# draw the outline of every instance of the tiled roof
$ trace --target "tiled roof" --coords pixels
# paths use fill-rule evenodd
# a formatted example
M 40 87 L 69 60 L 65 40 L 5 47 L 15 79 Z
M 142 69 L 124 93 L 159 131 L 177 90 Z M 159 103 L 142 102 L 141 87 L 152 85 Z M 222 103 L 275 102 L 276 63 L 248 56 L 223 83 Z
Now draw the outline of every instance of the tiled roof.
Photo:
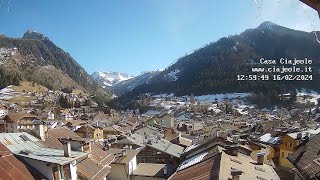
M 289 155 L 287 158 L 300 172 L 302 176 L 303 176 L 307 179 L 311 179 L 316 177 L 316 179 L 320 179 L 320 176 L 318 172 L 320 172 L 320 163 L 319 159 L 320 145 L 320 134 L 317 134 L 308 141 L 304 141 L 294 153 Z
M 159 139 L 161 140 L 156 140 L 156 141 L 146 145 L 149 146 L 158 150 L 164 152 L 173 156 L 179 158 L 183 152 L 184 148 L 178 145 L 172 143 L 164 139 Z
M 43 141 L 40 142 L 44 145 L 44 146 L 48 148 L 59 149 L 63 149 L 63 144 L 56 138 L 50 134 L 48 134 L 48 137 Z
M 17 180 L 15 179 L 24 180 L 33 180 L 34 178 L 24 164 L 19 161 L 4 145 L 0 143 L 0 179 L 9 180 Z
M 70 120 L 66 121 L 66 123 L 67 126 L 73 126 L 71 127 L 78 126 L 79 126 L 87 124 L 87 122 L 86 121 L 78 120 Z
M 99 144 L 94 143 L 92 144 L 91 145 L 91 151 L 88 151 L 88 157 L 84 159 L 77 164 L 77 174 L 87 179 L 102 179 L 108 175 L 111 171 L 111 167 L 109 166 L 114 160 L 114 155 L 108 152 L 101 149 Z M 43 144 L 50 147 L 54 147 L 60 149 L 64 148 L 63 147 L 62 143 L 55 137 L 50 134 L 49 132 L 49 136 Z M 64 138 L 69 137 L 65 135 L 71 135 L 69 136 L 75 139 L 81 138 L 79 136 L 67 128 L 61 128 L 59 129 L 53 133 L 57 136 L 58 136 L 56 133 L 61 132 L 64 134 L 60 134 L 58 138 Z M 53 128 L 49 131 L 54 130 Z
M 123 144 L 126 145 L 135 144 L 139 146 L 144 146 L 144 137 L 138 134 L 131 134 L 130 136 L 126 136 L 126 138 L 122 139 L 115 143 L 119 144 Z
M 220 170 L 219 175 L 219 179 L 226 179 L 231 178 L 231 177 L 230 173 L 232 169 L 237 170 L 239 170 L 243 172 L 241 176 L 240 174 L 240 179 L 256 179 L 275 180 L 280 180 L 279 176 L 277 174 L 273 168 L 269 165 L 265 164 L 261 165 L 257 165 L 253 159 L 249 156 L 240 153 L 236 156 L 232 156 L 228 154 L 222 149 L 221 154 Z
M 67 139 L 71 138 L 72 140 L 87 141 L 87 139 L 83 138 L 82 138 L 77 134 L 66 127 L 60 127 L 58 128 L 50 129 L 48 130 L 48 134 L 53 136 L 54 137 L 58 139 L 69 138 Z
M 3 118 L 6 120 L 14 121 L 15 122 L 20 120 L 24 118 L 31 118 L 38 119 L 38 116 L 35 115 L 28 112 L 18 112 L 16 113 L 15 113 L 8 115 L 5 117 Z
M 78 164 L 77 165 L 77 174 L 87 179 L 102 179 L 108 175 L 111 171 L 111 167 L 107 164 L 100 164 L 96 162 L 96 161 L 89 157 L 83 160 Z
M 164 167 L 167 166 L 167 174 L 172 174 L 174 169 L 172 166 L 169 166 L 165 164 L 161 164 L 143 163 L 139 163 L 136 168 L 133 172 L 134 177 L 135 176 L 158 177 L 164 177 L 168 176 L 164 174 Z
M 91 146 L 91 152 L 89 152 L 89 156 L 93 159 L 99 164 L 105 165 L 109 165 L 114 159 L 114 155 L 112 153 L 105 151 L 102 150 L 98 144 L 94 143 Z
M 125 155 L 122 156 L 114 163 L 119 164 L 127 164 L 140 152 L 137 150 L 129 150 L 131 149 L 127 150 L 126 151 Z

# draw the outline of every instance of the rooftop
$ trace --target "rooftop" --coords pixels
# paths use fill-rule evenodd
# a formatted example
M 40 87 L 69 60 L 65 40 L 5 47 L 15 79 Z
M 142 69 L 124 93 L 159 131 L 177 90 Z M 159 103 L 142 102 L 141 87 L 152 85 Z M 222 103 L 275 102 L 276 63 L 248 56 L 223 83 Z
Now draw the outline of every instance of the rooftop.
M 41 144 L 40 140 L 29 134 L 25 132 L 21 132 L 23 133 L 0 133 L 0 142 L 4 145 L 14 154 L 18 156 L 32 159 L 56 164 L 63 165 L 73 162 L 73 161 L 86 156 L 88 155 L 86 153 L 73 151 L 71 153 L 71 157 L 66 157 L 64 156 L 64 152 L 65 151 L 56 149 L 46 148 Z
M 161 140 L 156 140 L 156 141 L 146 145 L 154 148 L 160 151 L 164 152 L 173 156 L 179 158 L 183 152 L 184 148 L 178 145 L 172 143 L 164 139 L 159 139 Z
M 25 165 L 18 160 L 4 145 L 0 143 L 0 170 L 1 178 L 11 180 L 11 179 L 28 180 L 34 179 L 34 178 Z
M 316 129 L 309 129 L 304 131 L 292 133 L 286 134 L 289 136 L 293 138 L 294 139 L 298 139 L 298 134 L 301 134 L 301 138 L 303 138 L 307 136 L 309 137 L 313 135 L 319 134 L 320 132 L 320 128 Z
M 168 172 L 166 173 L 168 174 L 172 174 L 172 171 L 175 169 L 171 166 L 169 166 L 165 164 L 161 164 L 143 163 L 139 163 L 134 171 L 133 170 L 133 175 L 136 176 L 156 177 L 166 177 L 166 175 L 164 173 L 164 167 L 166 166 Z
M 29 112 L 23 111 L 24 112 L 19 112 L 8 115 L 3 118 L 6 120 L 12 121 L 16 122 L 24 118 L 31 118 L 38 119 L 38 116 Z
M 77 134 L 66 127 L 61 127 L 57 128 L 51 129 L 48 130 L 48 134 L 58 139 L 62 139 L 65 138 L 74 140 L 79 141 L 84 141 L 84 142 L 88 141 L 88 139 L 82 138 Z
M 120 157 L 119 156 L 119 160 L 118 158 L 114 163 L 119 164 L 127 164 L 140 152 L 139 150 L 135 150 L 127 149 L 124 155 Z
M 299 173 L 307 179 L 314 179 L 312 178 L 318 179 L 320 178 L 319 174 L 320 170 L 319 151 L 320 153 L 320 134 L 315 135 L 315 136 L 299 145 L 297 150 L 286 158 L 299 170 Z

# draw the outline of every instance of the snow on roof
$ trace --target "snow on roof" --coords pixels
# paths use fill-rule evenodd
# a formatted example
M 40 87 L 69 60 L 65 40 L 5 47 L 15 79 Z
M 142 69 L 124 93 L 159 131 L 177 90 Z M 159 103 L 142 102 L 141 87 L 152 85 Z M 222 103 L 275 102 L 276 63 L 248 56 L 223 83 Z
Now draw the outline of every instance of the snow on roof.
M 188 159 L 187 159 L 181 163 L 180 168 L 179 166 L 178 171 L 182 170 L 189 167 L 202 161 L 204 157 L 208 154 L 208 152 L 205 152 L 201 153 Z
M 278 144 L 276 143 L 280 142 L 281 138 L 279 137 L 271 137 L 273 136 L 269 133 L 262 135 L 259 139 L 260 142 L 262 142 L 270 144 Z
M 286 134 L 289 136 L 293 138 L 294 139 L 298 139 L 298 134 L 301 133 L 301 138 L 303 138 L 307 136 L 310 137 L 311 135 L 315 135 L 320 133 L 320 128 L 316 129 L 309 129 L 305 131 L 298 132 Z

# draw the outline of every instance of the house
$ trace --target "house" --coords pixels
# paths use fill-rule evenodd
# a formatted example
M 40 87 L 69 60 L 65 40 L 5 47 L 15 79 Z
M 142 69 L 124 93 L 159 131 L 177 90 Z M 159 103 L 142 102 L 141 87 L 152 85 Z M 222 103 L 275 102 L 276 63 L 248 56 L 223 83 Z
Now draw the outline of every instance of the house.
M 111 139 L 115 138 L 119 135 L 121 134 L 121 133 L 111 126 L 106 126 L 108 127 L 104 127 L 103 130 L 103 135 L 104 139 Z
M 293 133 L 289 133 L 283 136 L 282 138 L 282 142 L 279 146 L 280 150 L 279 164 L 280 166 L 285 168 L 290 169 L 294 167 L 292 163 L 286 158 L 295 151 L 295 147 L 299 146 L 305 139 L 320 133 L 320 127 L 319 129 L 313 130 L 309 130 L 298 132 Z
M 85 138 L 93 139 L 95 141 L 103 141 L 104 138 L 103 133 L 103 129 L 98 127 L 95 127 L 89 124 L 87 124 L 82 126 L 76 130 L 75 129 L 75 133 L 79 135 L 80 137 Z
M 162 134 L 162 130 L 155 127 L 149 126 L 145 126 L 147 127 L 143 127 L 133 132 L 136 134 L 138 134 L 142 136 L 162 136 L 160 137 L 164 136 Z
M 130 134 L 132 131 L 133 130 L 132 127 L 123 125 L 119 124 L 121 125 L 115 125 L 111 126 L 115 129 L 117 129 L 115 130 L 121 133 L 119 134 L 127 135 L 125 134 Z
M 166 114 L 163 114 L 157 115 L 148 120 L 147 123 L 150 126 L 161 125 L 163 127 L 172 128 L 174 125 L 174 120 L 175 118 L 171 115 L 164 113 Z
M 20 133 L 0 133 L 0 142 L 4 145 L 17 157 L 23 162 L 30 166 L 37 171 L 43 176 L 47 179 L 51 180 L 56 179 L 76 179 L 78 178 L 76 173 L 77 169 L 77 165 L 82 159 L 87 157 L 87 153 L 74 151 L 71 151 L 71 147 L 69 142 L 64 142 L 63 146 L 63 150 L 48 148 L 44 147 L 37 138 L 25 132 Z
M 31 112 L 18 112 L 16 113 L 7 115 L 3 118 L 4 122 L 4 130 L 6 133 L 25 132 L 33 132 L 39 137 L 43 140 L 44 138 L 45 140 L 45 133 L 47 130 L 47 124 L 43 121 L 38 118 L 38 116 Z
M 137 156 L 137 159 L 139 163 L 156 163 L 177 165 L 180 161 L 180 157 L 183 152 L 184 148 L 178 145 L 172 143 L 167 140 L 160 138 L 148 138 L 150 139 L 146 139 L 145 147 L 141 148 L 140 152 Z
M 191 146 L 193 141 L 192 140 L 181 136 L 181 133 L 179 133 L 179 135 L 171 140 L 169 141 L 172 143 L 176 144 L 185 148 Z
M 177 130 L 184 132 L 186 133 L 184 134 L 196 135 L 200 134 L 204 134 L 204 128 L 202 123 L 196 122 L 190 122 L 188 123 L 182 123 L 178 125 Z
M 0 144 L 0 169 L 1 179 L 8 179 L 31 180 L 38 178 L 39 179 L 43 179 L 43 177 L 41 177 L 41 175 L 36 176 L 37 171 L 33 173 L 29 171 L 29 169 L 12 154 L 9 149 L 5 147 L 1 142 Z M 33 174 L 37 177 L 35 177 L 31 174 Z
M 69 128 L 70 130 L 75 131 L 84 125 L 88 124 L 87 123 L 87 121 L 77 120 L 67 120 L 65 124 L 65 126 Z
M 65 111 L 64 109 L 61 113 L 62 116 L 64 116 L 65 121 L 72 120 L 74 120 L 74 112 L 70 111 L 72 110 L 67 109 Z
M 60 141 L 64 139 L 69 139 L 71 144 L 71 148 L 74 150 L 84 152 L 90 150 L 90 140 L 85 138 L 82 138 L 74 132 L 69 129 L 66 127 L 57 127 L 59 128 L 49 129 L 47 132 L 47 137 L 45 141 L 42 142 L 46 144 L 46 146 L 54 148 L 59 148 L 59 144 L 61 149 L 62 146 Z
M 133 172 L 136 168 L 137 164 L 137 157 L 136 157 L 139 152 L 139 150 L 125 149 L 112 149 L 114 150 L 110 150 L 110 152 L 113 152 L 115 157 L 116 157 L 115 161 L 111 164 L 112 171 L 108 177 L 113 180 L 131 180 L 131 176 Z
M 137 149 L 145 146 L 145 137 L 138 134 L 130 134 L 126 136 L 125 136 L 120 139 L 120 138 L 115 142 L 111 144 L 112 149 L 113 148 L 117 148 L 121 149 L 127 147 L 133 147 L 130 149 Z
M 183 159 L 179 166 L 177 170 L 168 180 L 182 180 L 186 179 L 191 180 L 201 179 L 202 180 L 226 180 L 257 179 L 262 180 L 266 179 L 281 180 L 277 174 L 272 167 L 264 163 L 264 154 L 260 154 L 257 161 L 253 160 L 247 152 L 239 146 L 235 144 L 229 145 L 223 145 L 228 142 L 222 142 L 222 143 L 218 140 L 213 139 L 212 142 L 208 142 L 196 145 L 191 148 L 188 148 L 183 156 Z
M 320 134 L 318 134 L 313 137 L 309 138 L 308 138 L 298 146 L 297 145 L 296 151 L 288 156 L 287 159 L 292 163 L 295 168 L 294 167 L 295 180 L 316 179 L 320 179 L 320 162 L 319 158 L 320 146 Z
M 0 118 L 6 116 L 8 114 L 8 110 L 6 106 L 0 105 Z
M 47 120 L 54 120 L 55 118 L 55 114 L 51 111 L 50 110 L 47 114 Z
M 65 139 L 69 139 L 71 148 L 75 150 L 88 153 L 88 157 L 83 159 L 82 161 L 77 164 L 77 168 L 76 172 L 80 179 L 106 179 L 111 172 L 111 168 L 110 164 L 114 161 L 114 156 L 110 152 L 102 150 L 102 147 L 96 143 L 92 143 L 86 139 L 79 136 L 76 133 L 65 127 L 53 129 L 48 130 L 48 138 L 44 141 L 42 143 L 44 146 L 57 149 L 61 149 L 63 144 L 62 143 Z
M 132 174 L 132 180 L 165 180 L 171 176 L 175 170 L 173 166 L 165 164 L 161 164 L 145 163 L 139 163 L 137 167 Z
M 272 146 L 263 144 L 258 142 L 248 141 L 249 147 L 251 148 L 252 152 L 250 155 L 254 160 L 257 160 L 257 154 L 262 153 L 266 154 L 265 155 L 264 158 L 264 162 L 267 164 L 272 165 L 270 166 L 275 167 L 274 160 L 276 160 L 278 162 L 279 155 L 278 157 L 275 157 L 275 150 Z

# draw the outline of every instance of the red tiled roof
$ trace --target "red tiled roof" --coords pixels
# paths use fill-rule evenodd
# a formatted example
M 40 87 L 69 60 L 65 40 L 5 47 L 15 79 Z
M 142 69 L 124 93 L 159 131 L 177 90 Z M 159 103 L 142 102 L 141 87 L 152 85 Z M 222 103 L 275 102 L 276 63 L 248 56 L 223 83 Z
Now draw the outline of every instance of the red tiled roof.
M 34 178 L 24 164 L 17 159 L 4 145 L 0 143 L 0 179 L 9 180 L 33 180 Z
M 86 139 L 84 138 L 82 138 L 77 134 L 71 130 L 66 127 L 61 127 L 57 128 L 51 129 L 48 130 L 48 134 L 53 136 L 54 137 L 58 139 L 68 138 L 69 139 L 71 138 L 73 140 L 86 141 Z
M 109 166 L 114 159 L 114 155 L 100 149 L 99 145 L 94 143 L 95 144 L 92 144 L 91 150 L 88 157 L 82 161 L 77 165 L 77 172 L 79 175 L 84 177 L 88 179 L 102 179 L 108 175 L 111 171 L 111 167 Z
M 41 141 L 41 142 L 44 146 L 48 148 L 59 149 L 63 149 L 63 144 L 56 138 L 50 134 L 48 134 L 48 137 L 44 140 L 46 141 Z
M 92 146 L 91 149 L 90 155 L 92 155 L 91 157 L 100 164 L 106 165 L 107 164 L 111 164 L 114 159 L 114 155 L 113 154 L 106 151 L 103 151 L 98 144 L 94 143 L 90 146 Z
M 85 159 L 78 164 L 77 165 L 77 174 L 87 179 L 102 179 L 108 175 L 111 171 L 111 167 L 107 165 L 105 166 L 103 166 L 99 164 L 96 164 L 98 163 L 89 157 Z

